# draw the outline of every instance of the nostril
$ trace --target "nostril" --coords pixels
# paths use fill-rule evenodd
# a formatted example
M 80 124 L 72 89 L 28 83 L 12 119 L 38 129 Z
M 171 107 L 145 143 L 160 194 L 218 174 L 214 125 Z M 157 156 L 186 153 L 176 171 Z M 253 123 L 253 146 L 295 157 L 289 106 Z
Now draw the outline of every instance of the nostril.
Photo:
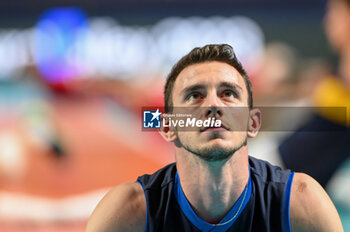
M 206 117 L 213 117 L 218 116 L 216 115 L 222 116 L 222 111 L 216 107 L 211 107 L 207 109 L 206 112 Z
M 219 109 L 217 109 L 217 114 L 220 116 L 222 116 L 222 111 Z
M 206 113 L 206 117 L 208 117 L 212 114 L 212 110 L 210 109 L 208 109 Z

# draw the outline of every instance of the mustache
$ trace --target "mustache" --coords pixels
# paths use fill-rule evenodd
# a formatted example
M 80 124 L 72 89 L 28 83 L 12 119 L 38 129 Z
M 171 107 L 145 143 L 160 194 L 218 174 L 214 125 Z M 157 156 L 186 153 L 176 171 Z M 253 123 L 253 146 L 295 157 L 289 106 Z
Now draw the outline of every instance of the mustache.
M 200 132 L 203 132 L 209 129 L 214 128 L 222 128 L 228 131 L 231 129 L 227 126 L 227 124 L 225 123 L 220 119 L 215 118 L 214 120 L 221 120 L 221 126 L 219 127 L 212 126 L 204 127 L 200 128 Z

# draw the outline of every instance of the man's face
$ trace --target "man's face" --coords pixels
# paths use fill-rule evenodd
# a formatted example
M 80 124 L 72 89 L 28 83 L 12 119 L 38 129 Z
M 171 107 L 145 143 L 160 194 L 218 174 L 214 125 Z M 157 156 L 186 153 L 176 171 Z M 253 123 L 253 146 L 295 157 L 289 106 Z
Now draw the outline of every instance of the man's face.
M 346 2 L 342 0 L 329 0 L 328 2 L 327 11 L 324 18 L 326 34 L 331 44 L 336 51 L 340 52 L 345 49 L 345 47 L 349 45 L 350 41 L 350 8 Z
M 236 151 L 246 144 L 249 114 L 248 105 L 248 95 L 245 83 L 243 78 L 236 69 L 228 64 L 220 62 L 206 62 L 189 66 L 180 72 L 174 84 L 172 98 L 175 115 L 177 110 L 189 107 L 190 113 L 198 119 L 204 120 L 210 118 L 220 119 L 222 123 L 222 127 L 218 128 L 196 128 L 190 131 L 184 131 L 180 128 L 176 128 L 177 142 L 174 142 L 177 146 L 190 152 L 208 161 L 213 161 L 224 160 L 230 157 Z

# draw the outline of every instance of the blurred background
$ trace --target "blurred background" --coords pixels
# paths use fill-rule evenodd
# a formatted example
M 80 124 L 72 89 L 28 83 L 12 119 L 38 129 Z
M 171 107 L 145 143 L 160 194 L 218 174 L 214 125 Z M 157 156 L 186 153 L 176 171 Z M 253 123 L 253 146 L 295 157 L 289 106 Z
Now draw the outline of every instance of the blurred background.
M 0 231 L 84 231 L 88 218 L 99 201 L 108 190 L 121 183 L 135 181 L 140 174 L 151 173 L 174 160 L 172 144 L 165 143 L 157 132 L 146 132 L 141 130 L 142 117 L 141 106 L 163 106 L 163 88 L 167 74 L 174 63 L 193 48 L 210 43 L 230 43 L 252 79 L 255 105 L 277 109 L 263 114 L 263 130 L 258 137 L 248 142 L 250 155 L 265 159 L 282 167 L 305 172 L 317 179 L 326 189 L 337 206 L 346 231 L 350 229 L 350 172 L 348 123 L 337 116 L 313 107 L 345 107 L 349 106 L 350 73 L 347 68 L 350 59 L 349 46 L 350 4 L 343 0 L 332 0 L 331 4 L 323 0 L 215 0 L 159 0 L 145 1 L 75 0 L 73 7 L 71 1 L 17 1 L 1 0 L 0 5 Z M 275 125 L 289 124 L 287 130 Z M 321 129 L 315 133 L 314 126 Z

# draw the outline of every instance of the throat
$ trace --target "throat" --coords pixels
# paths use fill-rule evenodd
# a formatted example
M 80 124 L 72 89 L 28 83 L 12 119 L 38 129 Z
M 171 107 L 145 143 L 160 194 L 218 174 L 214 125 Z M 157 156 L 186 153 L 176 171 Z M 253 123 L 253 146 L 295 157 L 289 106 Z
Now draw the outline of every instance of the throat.
M 200 187 L 195 191 L 184 191 L 181 185 L 178 173 L 176 174 L 175 189 L 175 195 L 183 212 L 184 212 L 187 217 L 196 217 L 195 221 L 201 220 L 202 222 L 213 224 L 217 226 L 222 224 L 226 224 L 230 223 L 236 219 L 243 209 L 250 195 L 251 191 L 250 185 L 251 185 L 249 176 L 240 186 L 235 186 L 235 188 L 223 188 L 224 189 L 216 188 L 211 189 L 209 184 L 209 189 L 203 191 Z M 230 191 L 230 189 L 233 189 L 237 191 Z M 186 215 L 187 212 L 190 216 Z

